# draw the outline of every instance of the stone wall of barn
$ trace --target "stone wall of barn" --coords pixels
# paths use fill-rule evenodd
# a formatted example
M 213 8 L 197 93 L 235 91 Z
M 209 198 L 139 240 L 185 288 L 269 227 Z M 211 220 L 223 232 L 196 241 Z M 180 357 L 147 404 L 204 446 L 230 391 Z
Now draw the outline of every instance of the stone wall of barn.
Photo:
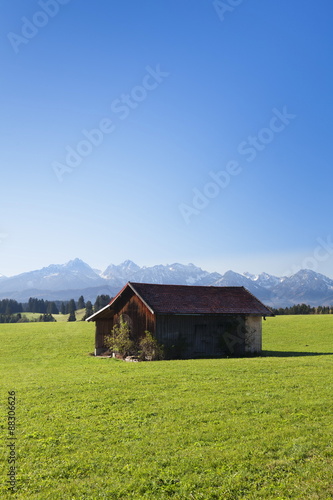
M 245 354 L 257 354 L 261 353 L 262 349 L 262 316 L 256 316 L 250 315 L 252 316 L 246 316 L 245 321 Z

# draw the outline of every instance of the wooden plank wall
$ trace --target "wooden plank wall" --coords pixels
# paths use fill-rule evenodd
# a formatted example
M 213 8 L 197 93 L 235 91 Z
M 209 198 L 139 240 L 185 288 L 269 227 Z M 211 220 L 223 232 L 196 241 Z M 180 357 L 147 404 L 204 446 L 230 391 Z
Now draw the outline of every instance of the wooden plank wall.
M 153 335 L 155 331 L 155 315 L 151 313 L 138 297 L 134 294 L 129 300 L 120 310 L 115 313 L 114 320 L 115 325 L 120 319 L 123 315 L 124 320 L 128 322 L 131 329 L 131 336 L 134 340 L 143 336 L 145 331 L 150 331 Z
M 105 343 L 104 345 L 104 340 L 105 336 L 109 335 L 113 326 L 113 320 L 111 319 L 100 319 L 96 321 L 95 328 L 95 354 L 99 354 L 105 350 L 106 350 Z
M 241 356 L 245 354 L 245 318 L 241 315 L 234 316 L 218 315 L 158 315 L 156 325 L 156 336 L 160 343 L 164 345 L 169 353 L 170 357 L 187 358 L 217 356 Z

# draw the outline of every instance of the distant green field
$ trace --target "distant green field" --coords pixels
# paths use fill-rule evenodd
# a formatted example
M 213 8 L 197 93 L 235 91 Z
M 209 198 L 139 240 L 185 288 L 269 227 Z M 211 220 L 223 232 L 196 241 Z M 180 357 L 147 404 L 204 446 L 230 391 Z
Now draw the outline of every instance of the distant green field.
M 22 312 L 21 315 L 27 317 L 30 321 L 34 319 L 34 320 L 38 320 L 39 316 L 40 317 L 41 313 Z M 60 314 L 53 314 L 52 316 L 54 317 L 57 322 L 64 322 L 68 321 L 69 314 L 64 314 L 66 315 Z M 85 314 L 86 310 L 85 309 L 82 309 L 75 311 L 75 313 L 77 321 L 83 320 L 82 319 Z
M 2 439 L 1 498 L 30 499 L 110 499 L 239 500 L 274 499 L 325 500 L 333 498 L 333 383 L 333 315 L 312 316 L 284 316 L 268 319 L 263 324 L 264 354 L 259 358 L 168 361 L 132 363 L 90 356 L 94 342 L 94 325 L 83 322 L 0 324 L 2 370 L 1 383 L 1 429 Z M 17 495 L 7 493 L 8 458 L 10 451 L 6 418 L 8 391 L 15 391 L 16 409 L 15 451 L 17 460 Z

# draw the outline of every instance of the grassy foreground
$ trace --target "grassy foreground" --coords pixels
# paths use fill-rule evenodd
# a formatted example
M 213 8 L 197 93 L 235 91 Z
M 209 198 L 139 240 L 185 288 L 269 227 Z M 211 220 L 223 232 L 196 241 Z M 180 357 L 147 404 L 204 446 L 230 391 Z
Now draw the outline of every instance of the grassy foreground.
M 264 356 L 257 358 L 149 362 L 131 363 L 88 356 L 93 349 L 94 325 L 83 323 L 56 323 L 0 324 L 1 368 L 1 498 L 32 499 L 134 499 L 234 500 L 243 499 L 333 499 L 333 392 L 332 388 L 333 356 L 333 316 L 290 316 L 270 318 L 264 323 Z M 16 391 L 16 414 L 17 494 L 6 492 L 9 449 L 7 445 L 7 391 Z

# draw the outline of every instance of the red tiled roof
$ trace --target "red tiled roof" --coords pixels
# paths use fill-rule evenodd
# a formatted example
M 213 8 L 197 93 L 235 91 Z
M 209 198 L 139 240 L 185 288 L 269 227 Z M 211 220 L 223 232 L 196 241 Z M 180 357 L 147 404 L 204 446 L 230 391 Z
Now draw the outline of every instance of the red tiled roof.
M 148 306 L 154 313 L 159 314 L 255 314 L 265 316 L 271 316 L 274 314 L 244 287 L 225 287 L 203 286 L 172 285 L 148 284 L 128 282 L 128 284 L 133 290 Z

